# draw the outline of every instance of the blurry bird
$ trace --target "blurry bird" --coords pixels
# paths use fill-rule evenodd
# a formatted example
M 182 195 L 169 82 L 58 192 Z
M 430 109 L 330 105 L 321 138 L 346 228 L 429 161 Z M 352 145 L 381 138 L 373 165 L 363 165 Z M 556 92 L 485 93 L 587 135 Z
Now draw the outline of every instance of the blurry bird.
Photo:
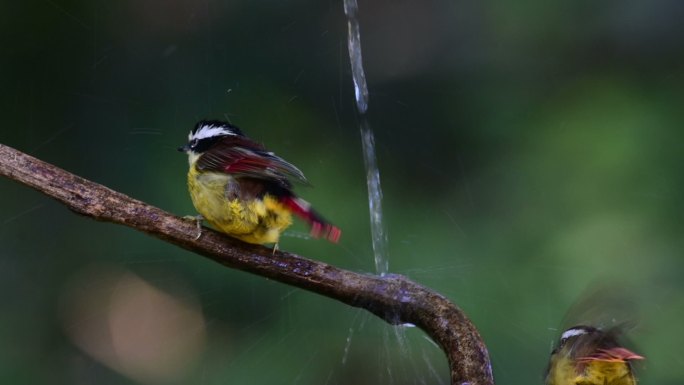
M 178 149 L 187 153 L 189 158 L 188 186 L 193 204 L 203 219 L 224 233 L 249 243 L 260 244 L 277 243 L 280 235 L 292 223 L 291 214 L 298 216 L 311 225 L 311 236 L 324 237 L 333 242 L 337 242 L 341 234 L 339 229 L 325 220 L 312 208 L 310 204 L 293 193 L 291 181 L 309 184 L 302 172 L 294 166 L 244 135 L 240 129 L 227 122 L 215 121 L 200 121 L 190 132 L 187 144 Z
M 563 332 L 558 345 L 552 353 L 546 375 L 545 385 L 636 385 L 637 381 L 633 373 L 630 361 L 645 358 L 622 346 L 617 339 L 621 333 L 620 327 L 614 327 L 605 331 L 594 327 L 581 325 L 572 327 Z

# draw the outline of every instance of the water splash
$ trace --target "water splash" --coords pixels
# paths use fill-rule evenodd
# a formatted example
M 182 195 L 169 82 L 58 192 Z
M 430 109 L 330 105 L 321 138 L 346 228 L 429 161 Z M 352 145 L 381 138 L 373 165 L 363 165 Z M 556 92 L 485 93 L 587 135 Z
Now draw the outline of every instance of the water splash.
M 358 5 L 356 0 L 344 0 L 344 8 L 348 23 L 348 48 L 355 91 L 355 101 L 361 120 L 360 127 L 369 198 L 369 206 L 371 225 L 372 242 L 376 271 L 379 275 L 385 275 L 388 271 L 387 235 L 382 220 L 382 193 L 380 181 L 380 175 L 375 150 L 374 135 L 365 115 L 368 108 L 369 95 L 362 60 L 359 23 L 358 18 Z
M 347 359 L 351 345 L 352 339 L 354 333 L 354 329 L 350 327 L 349 330 L 346 340 L 343 357 L 342 360 L 342 364 L 345 365 L 347 361 Z

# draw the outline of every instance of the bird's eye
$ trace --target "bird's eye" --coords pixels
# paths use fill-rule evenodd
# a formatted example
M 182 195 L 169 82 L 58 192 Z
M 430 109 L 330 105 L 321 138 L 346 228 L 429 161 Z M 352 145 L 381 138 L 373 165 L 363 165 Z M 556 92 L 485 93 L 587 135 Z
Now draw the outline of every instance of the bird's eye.
M 190 147 L 193 148 L 195 148 L 197 144 L 198 140 L 197 142 L 197 139 L 193 139 L 190 143 Z

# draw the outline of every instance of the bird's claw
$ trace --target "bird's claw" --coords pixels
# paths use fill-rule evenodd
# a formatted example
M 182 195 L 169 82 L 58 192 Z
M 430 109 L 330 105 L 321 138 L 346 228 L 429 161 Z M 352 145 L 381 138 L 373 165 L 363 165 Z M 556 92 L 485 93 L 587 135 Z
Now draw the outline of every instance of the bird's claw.
M 202 233 L 202 222 L 204 219 L 202 215 L 198 215 L 194 216 L 190 215 L 187 215 L 182 218 L 185 220 L 191 221 L 195 221 L 198 233 L 196 237 L 194 239 L 195 241 L 199 239 L 201 237 Z

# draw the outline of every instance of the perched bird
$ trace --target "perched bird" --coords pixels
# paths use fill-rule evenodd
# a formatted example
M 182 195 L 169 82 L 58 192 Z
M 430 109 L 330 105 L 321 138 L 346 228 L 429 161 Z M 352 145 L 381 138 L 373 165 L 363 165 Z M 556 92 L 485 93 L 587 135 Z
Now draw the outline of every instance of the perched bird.
M 552 353 L 546 375 L 545 385 L 636 385 L 637 381 L 632 371 L 630 361 L 644 358 L 619 344 L 620 327 L 614 327 L 605 331 L 591 326 L 575 326 L 565 330 L 562 334 L 558 345 Z
M 341 234 L 339 229 L 325 220 L 312 208 L 310 204 L 293 193 L 291 181 L 308 184 L 307 180 L 299 169 L 244 135 L 240 129 L 230 123 L 218 121 L 199 121 L 189 134 L 187 144 L 179 148 L 181 152 L 187 152 L 189 159 L 188 186 L 193 204 L 203 219 L 222 232 L 246 242 L 257 244 L 278 243 L 280 234 L 292 223 L 291 214 L 298 216 L 311 226 L 311 236 L 324 237 L 333 242 L 337 242 Z

